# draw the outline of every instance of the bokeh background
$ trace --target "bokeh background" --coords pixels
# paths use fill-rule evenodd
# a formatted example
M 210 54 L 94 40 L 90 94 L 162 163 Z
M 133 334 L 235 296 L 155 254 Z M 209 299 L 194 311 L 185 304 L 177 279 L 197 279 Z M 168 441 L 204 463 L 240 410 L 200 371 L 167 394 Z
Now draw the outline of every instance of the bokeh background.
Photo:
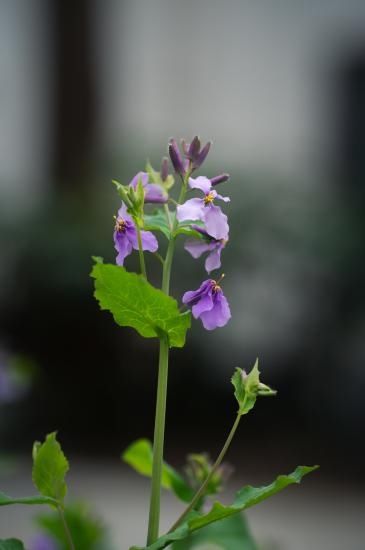
M 119 201 L 110 180 L 127 183 L 149 158 L 157 168 L 171 136 L 190 139 L 196 134 L 215 143 L 201 173 L 208 176 L 228 171 L 232 178 L 221 190 L 232 198 L 229 207 L 231 241 L 223 254 L 225 289 L 234 316 L 227 327 L 208 334 L 195 322 L 185 349 L 172 351 L 165 456 L 178 467 L 188 452 L 206 450 L 216 456 L 236 411 L 229 380 L 235 365 L 248 369 L 259 356 L 263 380 L 279 390 L 277 400 L 262 400 L 245 422 L 228 455 L 238 480 L 263 483 L 299 464 L 321 463 L 321 470 L 301 487 L 250 513 L 254 533 L 262 543 L 286 550 L 362 550 L 360 506 L 363 481 L 363 440 L 365 373 L 364 209 L 365 185 L 365 3 L 359 0 L 262 1 L 226 0 L 81 0 L 77 2 L 36 0 L 1 0 L 0 5 L 0 247 L 0 423 L 1 481 L 10 493 L 30 491 L 30 450 L 33 441 L 56 429 L 73 466 L 71 493 L 90 500 L 111 527 L 120 547 L 143 541 L 149 483 L 129 472 L 119 461 L 120 451 L 139 436 L 152 437 L 156 378 L 157 342 L 141 340 L 135 332 L 115 326 L 109 314 L 99 312 L 89 275 L 93 253 L 113 262 L 112 228 Z M 191 260 L 180 241 L 173 272 L 173 293 L 178 299 L 186 289 L 196 288 L 204 276 L 203 262 Z M 32 534 L 30 510 L 2 510 L 0 516 L 0 535 Z M 153 278 L 158 281 L 158 262 L 152 257 L 148 259 Z M 165 503 L 167 519 L 175 507 Z M 130 257 L 128 267 L 137 266 Z

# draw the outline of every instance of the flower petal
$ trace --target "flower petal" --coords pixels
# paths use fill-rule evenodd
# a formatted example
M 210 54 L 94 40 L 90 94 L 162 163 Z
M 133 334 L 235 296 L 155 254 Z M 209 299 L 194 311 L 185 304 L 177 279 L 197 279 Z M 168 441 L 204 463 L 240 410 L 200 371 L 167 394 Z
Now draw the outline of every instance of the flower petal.
M 127 221 L 133 223 L 132 218 L 127 212 L 127 208 L 125 204 L 122 201 L 122 204 L 118 211 L 118 218 L 120 218 L 125 221 Z
M 211 189 L 211 182 L 207 177 L 203 176 L 200 176 L 196 178 L 195 179 L 190 177 L 189 180 L 189 187 L 192 189 L 197 189 L 202 190 L 204 194 L 208 194 Z
M 118 253 L 116 260 L 116 264 L 122 266 L 126 257 L 131 253 L 133 248 L 131 243 L 127 235 L 126 231 L 122 232 L 114 231 L 114 238 L 115 248 Z
M 212 271 L 219 268 L 221 265 L 221 253 L 223 246 L 220 242 L 218 245 L 216 245 L 209 255 L 207 257 L 205 263 L 205 268 L 208 273 L 208 274 Z
M 221 290 L 218 290 L 214 296 L 214 307 L 210 310 L 204 312 L 200 315 L 203 325 L 206 330 L 212 330 L 216 328 L 225 326 L 231 317 L 231 314 L 228 302 Z
M 129 184 L 131 186 L 135 189 L 136 189 L 139 179 L 140 181 L 141 179 L 143 187 L 145 187 L 148 183 L 149 176 L 148 175 L 146 172 L 140 171 L 135 175 Z
M 186 250 L 190 253 L 192 257 L 196 259 L 200 257 L 203 253 L 208 251 L 212 249 L 212 244 L 214 248 L 214 243 L 210 243 L 205 240 L 195 239 L 189 239 L 185 242 L 184 246 L 185 250 Z
M 176 216 L 178 221 L 193 220 L 200 220 L 204 218 L 204 203 L 203 199 L 195 198 L 190 199 L 183 204 L 178 206 L 176 210 Z
M 222 212 L 220 208 L 214 205 L 208 205 L 204 210 L 204 219 L 207 232 L 213 237 L 218 240 L 226 238 L 229 231 L 229 227 L 227 221 L 227 216 Z
M 142 250 L 153 252 L 157 251 L 158 247 L 158 242 L 156 238 L 151 231 L 145 231 L 141 230 Z M 135 250 L 139 249 L 137 232 L 135 227 L 128 227 L 127 232 L 128 238 L 132 246 Z
M 145 202 L 148 203 L 166 203 L 168 199 L 168 196 L 160 186 L 156 184 L 147 184 L 145 187 Z
M 230 202 L 230 198 L 229 197 L 225 197 L 217 193 L 216 198 L 223 201 L 227 203 L 228 202 Z

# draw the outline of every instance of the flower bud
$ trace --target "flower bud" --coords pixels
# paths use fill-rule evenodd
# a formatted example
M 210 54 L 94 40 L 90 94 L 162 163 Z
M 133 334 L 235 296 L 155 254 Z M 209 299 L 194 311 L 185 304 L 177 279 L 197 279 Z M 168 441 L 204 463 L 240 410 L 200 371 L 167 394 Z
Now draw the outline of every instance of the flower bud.
M 169 147 L 168 148 L 171 161 L 176 172 L 183 176 L 185 175 L 185 170 L 184 163 L 182 158 L 177 144 L 175 139 L 173 138 L 172 138 L 169 143 Z
M 229 180 L 230 177 L 229 174 L 225 173 L 211 178 L 210 182 L 211 181 L 212 186 L 219 185 L 217 184 L 223 183 Z
M 169 174 L 168 173 L 168 161 L 167 157 L 164 157 L 162 160 L 160 172 L 161 178 L 161 179 L 164 183 L 167 179 Z

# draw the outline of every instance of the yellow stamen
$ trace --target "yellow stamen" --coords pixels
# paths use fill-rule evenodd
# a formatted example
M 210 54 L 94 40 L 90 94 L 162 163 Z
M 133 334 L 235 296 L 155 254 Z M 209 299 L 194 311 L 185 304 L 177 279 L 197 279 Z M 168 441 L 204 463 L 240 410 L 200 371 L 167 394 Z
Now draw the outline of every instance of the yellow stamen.
M 204 201 L 205 205 L 212 203 L 215 197 L 215 193 L 212 191 L 210 191 L 206 196 L 205 194 Z

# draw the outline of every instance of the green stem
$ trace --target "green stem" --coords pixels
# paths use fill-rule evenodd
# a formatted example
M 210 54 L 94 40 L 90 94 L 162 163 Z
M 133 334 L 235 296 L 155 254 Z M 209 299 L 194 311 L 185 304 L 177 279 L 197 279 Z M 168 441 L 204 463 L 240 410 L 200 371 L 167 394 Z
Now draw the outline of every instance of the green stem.
M 142 244 L 141 231 L 137 224 L 135 224 L 136 226 L 138 245 L 139 257 L 140 263 L 141 273 L 146 280 L 147 280 L 147 275 L 145 262 Z
M 178 519 L 173 525 L 168 532 L 170 533 L 177 528 L 180 524 L 196 506 L 200 500 L 204 495 L 209 484 L 213 476 L 216 472 L 224 458 L 230 445 L 239 424 L 242 415 L 238 413 L 232 428 L 222 449 L 210 472 L 204 482 L 199 489 L 188 506 Z
M 169 348 L 168 339 L 165 334 L 160 340 L 159 368 L 157 394 L 155 424 L 154 437 L 153 458 L 152 475 L 148 532 L 147 545 L 151 544 L 158 538 L 159 532 L 160 503 L 161 483 L 163 459 L 164 440 L 167 388 L 168 370 Z
M 155 422 L 154 435 L 152 472 L 150 503 L 148 528 L 147 545 L 151 544 L 157 540 L 159 535 L 160 504 L 161 488 L 161 483 L 163 460 L 164 440 L 166 409 L 169 351 L 169 344 L 167 335 L 163 335 L 160 339 L 159 360 Z M 176 219 L 172 227 L 172 233 L 167 250 L 166 257 L 163 265 L 162 284 L 162 291 L 169 296 L 171 271 L 175 245 L 175 238 L 174 233 L 178 223 Z M 180 194 L 179 203 L 183 202 L 186 193 L 188 176 L 186 176 L 186 180 L 184 180 Z
M 172 219 L 171 221 L 170 211 L 167 204 L 164 204 L 164 209 L 167 220 L 169 227 L 170 230 L 172 230 L 173 226 Z
M 75 547 L 72 538 L 71 533 L 68 526 L 62 506 L 58 506 L 57 508 L 65 533 L 67 541 L 68 546 L 70 550 L 75 550 Z

